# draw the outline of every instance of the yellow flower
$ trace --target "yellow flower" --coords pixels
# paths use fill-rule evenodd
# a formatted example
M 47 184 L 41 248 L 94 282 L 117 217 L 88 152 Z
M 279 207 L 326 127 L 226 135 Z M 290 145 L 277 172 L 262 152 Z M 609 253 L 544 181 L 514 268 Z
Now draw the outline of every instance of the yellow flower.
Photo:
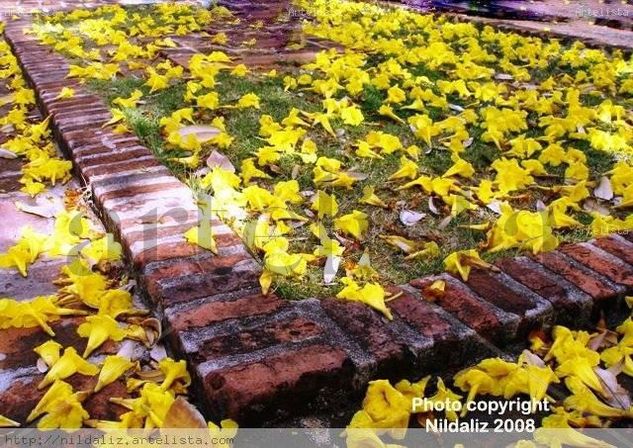
M 395 114 L 392 107 L 388 105 L 382 104 L 378 110 L 378 113 L 381 115 L 386 116 L 400 123 L 405 124 L 405 121 Z
M 55 402 L 60 399 L 68 399 L 73 393 L 72 386 L 65 382 L 60 380 L 55 380 L 51 387 L 46 392 L 35 407 L 30 413 L 26 420 L 28 424 L 43 414 L 48 412 L 53 409 Z
M 55 99 L 68 99 L 74 97 L 75 93 L 75 89 L 68 87 L 63 87 L 60 91 L 60 92 Z
M 251 108 L 260 109 L 260 99 L 255 93 L 249 93 L 244 95 L 238 100 L 237 107 L 240 108 Z
M 454 409 L 458 407 L 457 403 L 460 403 L 462 396 L 457 394 L 447 387 L 445 385 L 442 379 L 438 377 L 437 382 L 437 390 L 436 394 L 428 398 L 428 402 L 433 403 L 440 403 L 447 404 L 445 413 L 448 420 L 451 421 L 455 421 L 458 417 Z M 422 412 L 427 412 L 433 409 L 423 409 Z
M 128 359 L 118 355 L 108 355 L 106 358 L 99 374 L 98 381 L 93 392 L 98 392 L 106 386 L 114 382 L 122 375 L 136 365 L 138 367 L 138 363 L 133 362 Z
M 321 190 L 318 190 L 313 199 L 311 205 L 311 209 L 317 212 L 318 219 L 321 219 L 326 216 L 332 217 L 336 215 L 338 211 L 338 205 L 335 195 L 330 195 Z
M 363 189 L 363 195 L 359 202 L 366 204 L 376 206 L 378 207 L 387 208 L 387 206 L 382 199 L 381 199 L 374 193 L 375 189 L 373 186 L 365 186 Z
M 568 389 L 572 392 L 571 396 L 567 397 L 564 401 L 565 408 L 579 411 L 587 414 L 610 418 L 629 417 L 633 415 L 633 411 L 629 410 L 615 408 L 607 405 L 598 399 L 588 387 L 584 385 L 582 381 L 576 377 L 568 377 L 565 382 Z
M 459 274 L 464 281 L 467 281 L 472 267 L 478 267 L 487 268 L 491 266 L 481 259 L 477 251 L 473 249 L 474 250 L 466 250 L 453 252 L 444 259 L 444 266 L 447 271 L 454 274 Z
M 98 367 L 90 363 L 79 356 L 74 347 L 68 347 L 65 350 L 63 355 L 55 362 L 47 373 L 45 377 L 38 385 L 38 389 L 42 389 L 48 385 L 58 380 L 67 378 L 77 373 L 90 376 L 97 374 L 99 370 Z
M 336 230 L 339 230 L 351 235 L 359 241 L 369 226 L 368 217 L 365 213 L 355 210 L 351 213 L 340 217 L 334 220 L 334 226 Z
M 218 249 L 212 233 L 212 228 L 210 220 L 206 219 L 201 221 L 199 227 L 194 227 L 185 232 L 184 236 L 187 241 L 192 244 L 195 244 L 216 254 L 218 253 Z
M 387 96 L 386 102 L 391 103 L 401 103 L 405 101 L 406 101 L 406 94 L 403 90 L 396 86 L 395 86 L 388 88 L 387 92 L 388 98 Z
M 338 298 L 361 302 L 366 304 L 380 312 L 391 321 L 393 317 L 390 311 L 386 306 L 384 299 L 385 299 L 385 294 L 384 290 L 379 284 L 373 283 L 368 283 L 361 287 L 352 279 L 348 277 L 345 277 L 340 280 L 346 286 L 335 296 Z
M 129 98 L 124 98 L 118 97 L 113 100 L 112 103 L 119 106 L 123 108 L 134 108 L 143 95 L 142 91 L 135 89 L 132 93 Z
M 393 174 L 387 180 L 394 180 L 398 179 L 403 178 L 415 179 L 418 174 L 419 166 L 414 162 L 404 156 L 400 158 L 400 168 Z
M 395 388 L 386 380 L 376 380 L 370 382 L 363 403 L 363 410 L 370 418 L 373 428 L 407 428 L 409 420 L 411 407 L 410 400 Z M 351 424 L 350 427 L 355 427 Z
M 0 428 L 13 427 L 19 427 L 21 423 L 19 423 L 1 415 L 0 416 Z
M 33 349 L 42 359 L 46 364 L 46 365 L 50 367 L 56 363 L 59 360 L 62 347 L 63 349 L 62 345 L 52 340 L 46 342 Z
M 93 351 L 109 339 L 116 341 L 121 341 L 126 335 L 126 331 L 119 326 L 118 322 L 108 315 L 96 315 L 87 317 L 85 322 L 80 325 L 77 330 L 79 336 L 88 338 L 87 345 L 83 355 L 84 358 L 89 356 Z
M 122 248 L 120 244 L 114 240 L 114 236 L 109 233 L 97 240 L 93 240 L 81 250 L 81 254 L 88 260 L 90 265 L 98 264 L 102 262 L 111 262 L 121 260 Z
M 160 387 L 165 391 L 171 388 L 175 381 L 180 381 L 186 387 L 191 384 L 191 378 L 187 370 L 186 363 L 184 360 L 176 361 L 170 358 L 165 358 L 159 362 L 159 370 L 164 374 L 164 379 Z
M 341 109 L 340 114 L 342 119 L 344 123 L 353 126 L 358 126 L 364 121 L 364 117 L 359 107 L 355 106 L 350 106 Z
M 457 158 L 453 166 L 450 167 L 443 175 L 443 177 L 449 177 L 457 175 L 461 176 L 465 178 L 471 178 L 475 173 L 474 169 L 470 163 L 460 158 Z
M 218 108 L 220 104 L 219 95 L 215 92 L 211 92 L 201 96 L 197 97 L 197 101 L 196 102 L 197 106 L 203 108 L 213 110 Z

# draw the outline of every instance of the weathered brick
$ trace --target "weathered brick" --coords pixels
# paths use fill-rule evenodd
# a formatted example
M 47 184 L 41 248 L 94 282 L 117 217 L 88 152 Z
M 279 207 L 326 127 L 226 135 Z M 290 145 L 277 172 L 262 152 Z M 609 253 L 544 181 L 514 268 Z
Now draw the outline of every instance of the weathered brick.
M 150 151 L 144 147 L 138 146 L 136 147 L 132 147 L 116 152 L 112 152 L 105 154 L 81 157 L 82 158 L 77 157 L 74 159 L 79 169 L 84 170 L 90 168 L 119 162 L 145 159 L 153 157 Z
M 495 272 L 487 269 L 473 268 L 466 284 L 481 297 L 506 312 L 514 314 L 521 318 L 518 331 L 519 335 L 525 335 L 531 330 L 551 324 L 553 319 L 553 311 L 550 304 L 504 274 Z
M 534 256 L 533 259 L 555 273 L 559 275 L 589 295 L 595 300 L 601 301 L 612 298 L 622 293 L 624 289 L 614 284 L 580 264 L 566 257 L 557 251 L 553 251 Z
M 93 176 L 98 176 L 109 175 L 122 172 L 126 172 L 143 169 L 156 166 L 160 166 L 158 161 L 152 156 L 148 155 L 149 156 L 141 157 L 135 160 L 117 162 L 87 167 L 82 170 L 85 177 L 89 178 Z
M 96 141 L 87 142 L 83 145 L 73 148 L 77 155 L 90 154 L 90 151 L 97 149 L 96 153 L 102 151 L 104 147 L 108 149 L 115 150 L 120 146 L 126 146 L 126 143 L 132 143 L 136 145 L 141 144 L 140 141 L 136 135 L 129 133 L 116 134 L 112 132 L 107 132 L 99 136 Z
M 275 312 L 288 306 L 288 302 L 280 299 L 274 294 L 263 295 L 257 290 L 246 290 L 188 302 L 165 310 L 166 319 L 169 324 L 171 330 L 177 332 L 204 327 L 227 320 L 258 316 Z
M 496 263 L 505 273 L 532 290 L 537 294 L 551 302 L 558 322 L 568 325 L 574 322 L 589 322 L 593 305 L 592 297 L 585 293 L 569 282 L 526 257 L 502 259 Z
M 113 190 L 107 190 L 102 194 L 98 194 L 99 201 L 103 202 L 112 199 L 126 197 L 132 197 L 140 194 L 164 191 L 168 191 L 174 188 L 178 188 L 182 187 L 182 183 L 178 180 L 172 177 L 158 177 L 155 183 L 134 183 L 128 186 L 124 185 L 117 189 Z
M 86 145 L 82 147 L 73 149 L 73 159 L 78 160 L 85 158 L 100 157 L 109 154 L 114 154 L 128 151 L 131 148 L 142 146 L 136 137 L 130 136 L 124 136 L 121 138 L 107 145 L 102 143 Z
M 59 277 L 59 272 L 61 267 L 67 264 L 67 260 L 63 259 L 55 259 L 50 261 L 46 261 L 40 260 L 29 267 L 28 273 L 28 277 L 22 277 L 18 271 L 13 269 L 0 269 L 0 295 L 3 297 L 9 297 L 18 300 L 29 300 L 35 297 L 40 296 L 53 295 L 57 293 L 58 289 L 52 282 Z M 0 244 L 0 252 L 3 251 L 3 244 Z
M 117 172 L 113 172 L 97 175 L 93 175 L 90 180 L 93 185 L 101 186 L 119 184 L 134 176 L 144 177 L 148 179 L 172 174 L 164 165 L 157 165 L 142 168 L 140 169 L 133 169 Z
M 377 366 L 376 377 L 395 377 L 397 373 L 411 365 L 411 356 L 406 343 L 390 324 L 380 317 L 378 313 L 364 304 L 336 299 L 323 299 L 321 303 L 323 309 L 338 326 L 376 360 Z
M 145 230 L 121 234 L 121 241 L 124 241 L 131 258 L 134 259 L 141 256 L 146 257 L 151 256 L 151 251 L 156 251 L 160 250 L 160 246 L 166 244 L 173 244 L 186 241 L 184 237 L 185 232 L 198 225 L 198 220 L 196 218 L 186 223 L 170 226 L 162 226 L 158 227 L 148 226 Z M 217 247 L 217 254 L 219 258 L 241 256 L 245 259 L 250 257 L 244 247 L 242 240 L 238 237 L 232 231 L 221 233 L 213 233 L 214 241 Z
M 5 354 L 4 358 L 0 360 L 0 370 L 7 369 L 15 369 L 34 366 L 38 356 L 32 349 L 51 339 L 49 335 L 39 327 L 32 328 L 12 328 L 1 330 L 2 337 L 0 339 L 0 353 Z M 74 346 L 79 352 L 83 352 L 87 340 L 78 336 L 76 332 L 79 325 L 83 322 L 83 318 L 66 318 L 49 324 L 55 333 L 55 340 L 65 347 L 70 346 Z
M 43 379 L 44 375 L 34 373 L 30 375 L 17 377 L 10 383 L 6 389 L 0 389 L 0 408 L 5 416 L 25 425 L 27 417 L 43 396 L 46 390 L 37 390 L 37 384 Z M 91 419 L 116 421 L 120 419 L 121 415 L 128 411 L 126 408 L 113 404 L 108 400 L 113 397 L 131 398 L 122 379 L 115 382 L 105 387 L 100 391 L 89 396 L 82 404 L 84 408 L 89 414 Z M 97 377 L 92 377 L 76 374 L 64 380 L 72 386 L 74 391 L 90 390 L 96 385 Z
M 406 329 L 402 329 L 399 333 L 405 338 L 410 349 L 416 352 L 415 370 L 417 375 L 431 372 L 439 366 L 443 368 L 458 367 L 467 362 L 472 362 L 488 353 L 488 346 L 477 334 L 474 330 L 466 326 L 439 307 L 422 298 L 418 291 L 408 286 L 398 288 L 401 295 L 388 303 L 394 315 L 394 322 L 402 321 L 426 342 L 421 344 L 416 342 L 417 338 L 409 335 Z
M 203 388 L 209 412 L 216 416 L 229 417 L 248 424 L 265 416 L 269 419 L 298 410 L 304 411 L 308 407 L 321 401 L 330 394 L 344 395 L 349 389 L 353 374 L 352 364 L 345 352 L 339 348 L 324 344 L 316 344 L 294 350 L 290 350 L 252 362 L 246 362 L 223 368 L 214 368 L 213 360 L 196 366 L 197 373 L 202 380 Z
M 317 320 L 305 315 L 294 315 L 289 313 L 280 318 L 266 318 L 254 324 L 241 322 L 239 326 L 230 325 L 223 332 L 205 336 L 203 330 L 197 329 L 180 335 L 197 340 L 195 349 L 190 358 L 193 363 L 197 364 L 238 355 L 248 354 L 283 345 L 285 352 L 289 347 L 302 345 L 306 342 L 324 336 L 326 330 Z
M 100 127 L 110 119 L 110 112 L 103 112 L 94 115 L 74 116 L 69 116 L 66 118 L 54 120 L 54 124 L 58 131 L 62 133 L 85 129 L 91 127 Z
M 243 260 L 229 268 L 221 267 L 216 270 L 203 273 L 158 280 L 151 280 L 147 282 L 148 293 L 153 300 L 167 307 L 205 297 L 211 297 L 216 295 L 253 287 L 257 285 L 259 274 L 259 266 L 252 260 Z M 203 251 L 195 246 L 185 243 L 158 250 L 151 258 L 144 258 L 140 257 L 137 261 L 141 266 L 150 262 L 199 254 Z
M 454 315 L 461 321 L 473 329 L 480 335 L 488 339 L 499 341 L 514 338 L 520 321 L 518 316 L 504 311 L 479 297 L 467 287 L 453 277 L 447 275 L 428 277 L 409 282 L 414 287 L 423 290 L 436 280 L 445 280 L 445 289 L 444 293 L 435 298 L 435 302 L 445 310 Z
M 558 249 L 578 262 L 583 264 L 606 277 L 615 283 L 629 287 L 633 287 L 633 268 L 625 263 L 621 260 L 598 248 L 588 243 L 580 243 L 562 246 Z
M 633 244 L 618 234 L 603 238 L 599 238 L 593 241 L 592 244 L 631 265 L 633 265 Z
M 125 175 L 103 176 L 97 179 L 93 179 L 91 185 L 94 196 L 98 198 L 106 192 L 115 191 L 125 188 L 133 188 L 137 185 L 142 186 L 142 185 L 163 183 L 175 179 L 171 174 L 167 168 L 163 167 L 151 168 L 153 169 L 132 173 Z

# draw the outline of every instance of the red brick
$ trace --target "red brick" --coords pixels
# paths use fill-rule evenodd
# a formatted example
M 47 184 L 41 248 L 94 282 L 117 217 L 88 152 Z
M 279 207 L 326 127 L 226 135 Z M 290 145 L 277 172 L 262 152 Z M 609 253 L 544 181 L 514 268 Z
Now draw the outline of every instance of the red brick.
M 239 290 L 258 286 L 259 266 L 252 260 L 245 260 L 230 267 L 225 267 L 209 272 L 147 282 L 147 290 L 151 298 L 158 303 L 162 303 L 165 308 L 176 304 Z M 193 250 L 189 249 L 193 253 L 182 254 L 186 256 L 194 255 Z M 170 252 L 170 257 L 174 258 L 174 254 Z
M 229 327 L 229 331 L 209 338 L 205 338 L 198 343 L 197 349 L 190 359 L 196 364 L 232 356 L 252 353 L 272 347 L 282 345 L 286 346 L 298 344 L 324 335 L 326 330 L 314 319 L 304 316 L 284 316 L 284 319 L 267 319 L 260 323 L 254 325 L 242 324 L 237 328 Z M 202 332 L 194 329 L 193 337 L 198 338 Z
M 79 159 L 85 157 L 89 157 L 117 152 L 123 152 L 128 148 L 140 146 L 140 141 L 134 136 L 122 135 L 121 137 L 113 141 L 108 142 L 108 146 L 104 143 L 90 144 L 74 149 L 73 152 L 74 158 Z
M 633 268 L 629 266 L 620 260 L 614 257 L 610 257 L 608 253 L 605 253 L 587 243 L 580 243 L 560 247 L 560 251 L 597 272 L 603 275 L 613 282 L 633 288 Z
M 120 189 L 112 191 L 109 191 L 99 196 L 99 201 L 103 202 L 112 199 L 126 197 L 132 197 L 140 194 L 163 191 L 169 190 L 173 188 L 177 188 L 182 187 L 183 184 L 174 177 L 170 182 L 162 183 L 133 184 L 128 186 L 124 186 Z
M 0 391 L 0 407 L 3 415 L 25 425 L 27 417 L 43 396 L 47 389 L 37 390 L 37 385 L 44 377 L 44 373 L 35 375 L 19 377 L 12 381 L 8 388 Z M 109 401 L 110 397 L 131 398 L 122 379 L 115 382 L 105 387 L 97 393 L 91 395 L 81 404 L 89 414 L 91 419 L 106 420 L 118 420 L 128 410 Z M 90 390 L 96 385 L 97 376 L 91 377 L 76 374 L 63 381 L 68 382 L 75 391 Z
M 139 254 L 134 261 L 137 266 L 144 266 L 152 262 L 187 257 L 204 253 L 205 250 L 195 245 L 184 242 L 178 243 L 174 243 L 167 246 L 154 247 Z
M 155 166 L 159 166 L 159 162 L 152 156 L 148 156 L 135 160 L 103 164 L 98 166 L 93 166 L 83 169 L 83 174 L 88 179 L 93 176 L 109 175 L 117 173 L 143 169 Z
M 215 370 L 204 364 L 197 366 L 197 371 L 202 380 L 208 409 L 215 415 L 232 418 L 246 425 L 264 416 L 270 418 L 283 412 L 290 413 L 299 410 L 305 410 L 307 404 L 323 398 L 318 396 L 329 393 L 345 394 L 349 389 L 353 373 L 352 364 L 344 351 L 330 345 L 319 344 L 280 353 L 254 362 L 249 362 Z
M 437 341 L 447 340 L 451 342 L 456 342 L 456 336 L 453 332 L 451 323 L 437 312 L 437 310 L 432 305 L 421 298 L 417 297 L 410 293 L 404 292 L 401 296 L 389 302 L 389 306 L 392 311 L 423 336 Z
M 622 291 L 616 287 L 609 284 L 593 274 L 590 270 L 578 265 L 571 264 L 562 254 L 555 251 L 546 253 L 533 257 L 536 261 L 560 276 L 591 296 L 595 300 L 603 300 L 615 297 Z
M 280 299 L 274 294 L 263 295 L 255 291 L 251 291 L 246 295 L 239 292 L 237 296 L 225 298 L 217 297 L 182 304 L 184 305 L 164 310 L 171 329 L 176 332 L 198 328 L 232 319 L 238 319 L 246 317 L 253 317 L 273 313 L 286 307 L 288 302 Z
M 555 275 L 528 258 L 524 257 L 510 258 L 501 260 L 496 263 L 505 273 L 532 290 L 537 294 L 551 302 L 559 322 L 567 324 L 588 320 L 593 304 L 592 298 L 562 278 Z
M 116 189 L 135 185 L 136 183 L 152 181 L 160 177 L 173 177 L 170 172 L 165 166 L 150 169 L 133 173 L 126 173 L 121 175 L 103 176 L 97 179 L 92 179 L 91 184 L 93 191 L 97 191 L 99 189 Z
M 31 328 L 12 328 L 0 330 L 0 350 L 5 356 L 0 362 L 0 370 L 7 369 L 15 369 L 34 366 L 37 360 L 38 356 L 32 349 L 51 339 L 51 337 L 44 330 L 39 327 Z M 79 336 L 76 332 L 78 326 L 83 322 L 83 318 L 65 318 L 49 324 L 57 336 L 53 339 L 65 347 L 70 346 L 77 348 L 78 352 L 82 353 L 85 348 L 87 340 Z
M 409 282 L 414 287 L 423 290 L 436 280 L 441 279 L 445 281 L 445 289 L 443 294 L 433 298 L 435 302 L 445 310 L 452 314 L 483 337 L 495 340 L 500 340 L 514 337 L 519 320 L 518 316 L 506 313 L 479 297 L 464 285 L 449 275 L 440 277 L 427 277 Z
M 36 376 L 26 376 L 13 379 L 6 389 L 0 390 L 0 409 L 2 409 L 2 415 L 20 423 L 24 424 L 27 417 L 43 396 L 45 392 L 37 389 L 37 385 L 45 375 L 38 375 Z
M 406 343 L 396 331 L 375 311 L 364 304 L 336 299 L 323 299 L 321 303 L 322 308 L 333 321 L 349 336 L 376 360 L 377 366 L 376 377 L 393 377 L 395 372 L 405 368 L 411 364 L 410 355 Z
M 70 117 L 59 120 L 55 120 L 54 124 L 58 131 L 63 133 L 90 128 L 100 128 L 109 120 L 111 116 L 109 112 L 105 113 L 101 113 L 93 115 L 89 115 L 82 117 Z
M 11 192 L 20 190 L 23 186 L 19 181 L 22 175 L 21 173 L 6 173 L 0 174 L 0 192 Z
M 522 286 L 513 282 L 511 278 L 501 273 L 496 273 L 488 269 L 472 268 L 466 284 L 481 297 L 506 312 L 520 316 L 519 333 L 525 334 L 529 331 L 551 323 L 553 311 L 551 305 L 546 301 L 533 294 L 528 290 L 519 290 Z
M 219 272 L 228 268 L 246 259 L 251 259 L 250 255 L 245 252 L 241 252 L 228 256 L 219 256 L 205 250 L 201 255 L 183 259 L 169 260 L 165 262 L 153 263 L 145 267 L 144 272 L 144 277 L 149 281 L 159 281 L 163 279 L 168 280 L 189 275 L 200 274 L 215 271 Z
M 59 99 L 43 100 L 45 110 L 47 114 L 52 115 L 68 112 L 82 110 L 87 112 L 95 108 L 104 108 L 103 103 L 91 95 L 75 95 L 77 96 L 71 99 Z
M 101 143 L 101 139 L 106 135 L 113 135 L 109 130 L 103 129 L 96 130 L 92 129 L 89 130 L 85 129 L 80 130 L 66 131 L 60 133 L 61 141 L 60 143 L 70 150 L 72 150 L 77 147 L 81 147 L 93 143 Z
M 136 260 L 140 257 L 144 257 L 140 262 L 139 266 L 146 264 L 143 260 L 148 260 L 154 255 L 162 258 L 160 246 L 178 244 L 185 241 L 183 234 L 198 224 L 197 218 L 183 224 L 167 226 L 149 226 L 144 230 L 121 235 L 121 240 L 125 245 L 132 259 Z M 233 257 L 239 253 L 244 259 L 251 258 L 245 251 L 236 251 L 236 248 L 244 247 L 241 239 L 232 233 L 214 234 L 214 240 L 218 249 L 218 255 L 220 258 L 225 257 Z M 127 228 L 123 222 L 123 229 Z
M 509 288 L 498 279 L 498 277 L 484 269 L 473 268 L 466 283 L 469 287 L 482 297 L 496 306 L 509 312 L 519 315 L 523 315 L 530 310 L 534 309 L 536 305 L 525 297 L 521 296 Z
M 620 236 L 624 238 L 630 242 L 633 242 L 633 231 L 629 231 L 627 232 L 623 232 L 619 234 Z
M 611 235 L 613 236 L 598 239 L 592 242 L 592 244 L 609 253 L 614 256 L 619 258 L 629 264 L 633 266 L 633 243 L 632 243 L 618 235 Z
M 491 356 L 489 345 L 480 338 L 475 331 L 457 320 L 438 306 L 421 297 L 418 291 L 407 286 L 399 289 L 402 294 L 388 304 L 394 315 L 394 322 L 396 326 L 401 320 L 405 327 L 397 331 L 406 341 L 410 349 L 417 353 L 413 371 L 416 376 L 432 372 L 436 366 L 440 366 L 444 369 L 461 367 L 466 363 L 472 363 L 484 357 Z M 426 342 L 416 341 L 417 337 Z M 408 328 L 414 333 L 409 335 Z
M 126 161 L 131 161 L 139 159 L 151 157 L 152 153 L 145 147 L 138 146 L 127 148 L 124 151 L 112 152 L 105 154 L 96 156 L 88 157 L 75 158 L 75 163 L 83 170 L 92 167 Z
M 63 107 L 53 113 L 53 121 L 60 126 L 77 123 L 81 124 L 85 123 L 90 124 L 103 119 L 108 119 L 111 115 L 110 111 L 101 103 L 96 103 L 92 105 L 86 104 L 81 107 Z

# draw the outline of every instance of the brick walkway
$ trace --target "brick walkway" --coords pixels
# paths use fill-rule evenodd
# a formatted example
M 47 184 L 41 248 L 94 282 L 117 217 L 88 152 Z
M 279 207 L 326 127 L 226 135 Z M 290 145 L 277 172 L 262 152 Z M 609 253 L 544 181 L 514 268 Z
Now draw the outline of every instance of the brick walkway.
M 108 229 L 120 239 L 145 295 L 163 317 L 167 339 L 176 357 L 186 359 L 194 375 L 195 397 L 205 406 L 209 418 L 232 417 L 244 425 L 275 424 L 295 416 L 345 406 L 361 395 L 370 379 L 419 376 L 432 370 L 455 368 L 482 357 L 500 353 L 495 346 L 524 341 L 529 331 L 559 322 L 579 327 L 590 325 L 604 312 L 613 317 L 624 308 L 621 297 L 633 290 L 633 234 L 609 237 L 583 244 L 565 246 L 543 256 L 500 260 L 498 272 L 474 269 L 468 282 L 446 275 L 422 278 L 396 289 L 403 294 L 388 303 L 395 317 L 389 322 L 364 305 L 332 299 L 289 302 L 272 295 L 261 296 L 258 284 L 259 266 L 232 231 L 216 219 L 213 224 L 219 251 L 217 256 L 186 243 L 182 234 L 198 222 L 198 212 L 190 191 L 164 168 L 134 135 L 117 135 L 101 126 L 111 117 L 104 102 L 73 80 L 65 78 L 69 67 L 64 59 L 21 32 L 27 21 L 8 22 L 6 35 L 36 92 L 43 114 L 51 114 L 57 140 L 92 193 L 94 202 Z M 287 44 L 288 27 L 273 29 L 266 59 Z M 446 293 L 433 299 L 425 288 L 439 277 L 446 281 Z M 275 17 L 286 3 L 267 3 L 254 17 Z M 62 87 L 73 87 L 76 92 L 72 100 L 55 100 Z M 245 4 L 229 3 L 240 15 Z M 186 55 L 187 48 L 171 55 L 177 59 Z M 239 31 L 234 39 L 248 38 Z M 5 361 L 5 369 L 15 366 Z
M 505 18 L 482 17 L 473 12 L 468 12 L 467 2 L 436 2 L 421 0 L 401 0 L 393 3 L 400 3 L 414 9 L 452 11 L 459 19 L 493 25 L 501 29 L 541 36 L 546 32 L 555 36 L 575 40 L 580 40 L 594 47 L 619 48 L 629 51 L 633 49 L 633 4 L 629 1 L 625 2 L 617 1 L 606 2 L 599 0 L 582 0 L 574 2 L 565 2 L 560 0 L 522 1 L 509 1 L 487 2 L 498 4 L 504 11 Z M 446 6 L 433 8 L 434 2 Z M 511 18 L 513 15 L 522 19 Z
M 290 5 L 290 0 L 276 0 L 262 3 L 240 0 L 220 0 L 217 4 L 228 8 L 240 20 L 239 24 L 224 24 L 220 21 L 214 22 L 200 32 L 172 38 L 180 47 L 164 49 L 162 54 L 177 64 L 187 67 L 190 57 L 197 52 L 207 54 L 218 50 L 229 54 L 236 63 L 245 62 L 250 67 L 271 68 L 281 65 L 301 65 L 312 61 L 316 53 L 334 46 L 332 42 L 311 38 L 302 39 L 300 17 Z M 225 33 L 227 37 L 226 45 L 211 44 L 208 34 L 214 35 L 217 33 Z M 254 39 L 254 46 L 244 44 Z

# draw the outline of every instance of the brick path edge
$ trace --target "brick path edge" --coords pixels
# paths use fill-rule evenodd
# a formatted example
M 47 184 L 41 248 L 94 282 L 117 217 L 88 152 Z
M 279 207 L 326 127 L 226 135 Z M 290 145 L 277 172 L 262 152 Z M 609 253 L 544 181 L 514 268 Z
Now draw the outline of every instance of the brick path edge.
M 92 193 L 94 206 L 109 230 L 119 239 L 142 290 L 164 320 L 165 337 L 176 357 L 186 359 L 194 380 L 192 397 L 203 405 L 209 419 L 232 417 L 244 425 L 264 425 L 347 405 L 361 396 L 369 380 L 377 378 L 417 378 L 429 373 L 452 369 L 500 352 L 495 346 L 524 340 L 528 332 L 560 322 L 582 328 L 605 312 L 622 309 L 622 297 L 633 286 L 632 236 L 614 236 L 585 244 L 567 246 L 541 257 L 521 257 L 498 262 L 499 273 L 474 269 L 468 283 L 446 274 L 421 278 L 391 291 L 400 295 L 389 303 L 395 318 L 389 321 L 362 304 L 333 299 L 289 301 L 260 293 L 257 280 L 261 268 L 235 234 L 217 219 L 212 222 L 219 247 L 218 256 L 186 243 L 181 234 L 198 222 L 198 212 L 190 191 L 170 173 L 134 135 L 116 135 L 102 125 L 111 117 L 104 102 L 72 79 L 67 79 L 68 61 L 21 31 L 29 22 L 15 21 L 7 23 L 5 35 L 36 95 L 42 114 L 50 116 L 56 140 L 73 165 L 78 175 Z M 428 294 L 427 286 L 435 279 L 446 280 L 446 291 L 440 298 Z M 75 99 L 55 100 L 61 88 L 70 86 L 76 90 Z

